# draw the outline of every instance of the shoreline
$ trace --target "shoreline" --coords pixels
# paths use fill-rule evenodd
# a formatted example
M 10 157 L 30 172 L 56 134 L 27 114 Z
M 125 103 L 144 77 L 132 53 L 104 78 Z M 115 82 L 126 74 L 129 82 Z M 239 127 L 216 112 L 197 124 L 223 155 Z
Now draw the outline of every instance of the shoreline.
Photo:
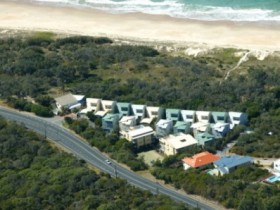
M 125 14 L 138 14 L 154 16 L 160 16 L 164 17 L 165 16 L 171 18 L 192 21 L 211 23 L 217 23 L 228 22 L 233 23 L 238 25 L 241 24 L 252 24 L 258 26 L 267 27 L 265 26 L 272 27 L 276 27 L 280 28 L 280 20 L 252 20 L 230 19 L 217 19 L 193 18 L 181 15 L 170 14 L 164 13 L 152 13 L 140 11 L 132 10 L 126 10 L 122 11 L 111 9 L 106 8 L 108 9 L 103 8 L 103 9 L 96 8 L 92 6 L 89 4 L 71 3 L 67 2 L 63 2 L 48 0 L 44 1 L 36 0 L 10 0 L 12 1 L 7 0 L 3 0 L 1 1 L 10 2 L 14 2 L 31 4 L 44 6 L 45 5 L 49 6 L 64 7 L 80 9 L 84 9 L 100 11 L 100 12 L 105 13 L 118 15 Z
M 280 26 L 271 25 L 262 23 L 219 21 L 205 21 L 175 18 L 165 15 L 154 15 L 138 13 L 114 14 L 99 10 L 81 7 L 59 6 L 55 4 L 46 3 L 33 3 L 26 1 L 20 2 L 12 1 L 14 2 L 0 1 L 0 28 L 5 29 L 39 31 L 49 31 L 58 33 L 78 35 L 101 36 L 106 36 L 113 39 L 132 40 L 147 42 L 151 42 L 172 43 L 192 47 L 204 45 L 210 48 L 234 48 L 252 50 L 280 51 Z

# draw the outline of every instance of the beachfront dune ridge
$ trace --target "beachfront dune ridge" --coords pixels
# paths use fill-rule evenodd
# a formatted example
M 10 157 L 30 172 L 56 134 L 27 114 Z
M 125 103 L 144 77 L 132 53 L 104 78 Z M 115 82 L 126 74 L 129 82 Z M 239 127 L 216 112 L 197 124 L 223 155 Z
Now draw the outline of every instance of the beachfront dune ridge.
M 119 14 L 113 14 L 98 10 L 83 8 L 76 8 L 64 6 L 56 6 L 52 4 L 32 4 L 25 2 L 8 2 L 2 1 L 0 4 L 0 28 L 5 29 L 34 30 L 32 31 L 52 31 L 58 33 L 97 36 L 106 36 L 112 38 L 133 39 L 153 42 L 162 41 L 181 43 L 188 45 L 196 43 L 204 44 L 210 47 L 232 47 L 245 49 L 278 51 L 280 47 L 280 26 L 265 24 L 267 25 L 258 25 L 261 23 L 247 23 L 249 22 L 236 23 L 228 21 L 217 21 L 211 22 L 174 18 L 162 15 L 152 15 L 139 13 Z

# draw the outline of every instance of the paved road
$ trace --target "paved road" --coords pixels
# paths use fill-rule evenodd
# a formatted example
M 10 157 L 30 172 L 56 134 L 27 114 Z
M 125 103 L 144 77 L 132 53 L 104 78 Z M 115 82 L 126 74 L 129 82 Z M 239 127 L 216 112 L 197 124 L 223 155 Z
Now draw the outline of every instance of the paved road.
M 104 172 L 111 174 L 113 176 L 117 176 L 127 180 L 127 182 L 135 186 L 151 192 L 155 194 L 158 193 L 164 194 L 168 196 L 177 201 L 185 203 L 194 207 L 197 207 L 201 209 L 210 210 L 214 209 L 206 204 L 202 203 L 191 198 L 187 196 L 167 188 L 155 182 L 153 182 L 135 173 L 124 168 L 117 163 L 110 160 L 113 163 L 110 165 L 105 162 L 106 157 L 97 149 L 92 147 L 88 144 L 82 141 L 78 137 L 71 133 L 67 130 L 51 122 L 35 116 L 28 115 L 2 107 L 0 107 L 0 114 L 7 119 L 15 121 L 19 123 L 23 123 L 26 127 L 31 129 L 53 141 L 72 152 L 75 156 L 84 160 L 90 164 L 98 168 Z

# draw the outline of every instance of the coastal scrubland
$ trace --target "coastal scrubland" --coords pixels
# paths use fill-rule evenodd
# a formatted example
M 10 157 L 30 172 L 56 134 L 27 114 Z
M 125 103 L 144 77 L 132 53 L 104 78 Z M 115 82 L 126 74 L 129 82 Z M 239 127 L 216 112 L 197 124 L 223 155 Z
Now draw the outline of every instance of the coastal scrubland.
M 77 94 L 83 94 L 87 97 L 93 97 L 112 100 L 172 108 L 215 111 L 235 111 L 246 112 L 249 117 L 249 124 L 245 127 L 237 127 L 226 137 L 217 141 L 213 148 L 206 148 L 210 151 L 223 148 L 229 141 L 238 141 L 231 151 L 239 154 L 260 157 L 280 157 L 279 133 L 280 113 L 280 70 L 279 57 L 277 53 L 267 55 L 260 59 L 251 52 L 237 49 L 217 49 L 194 56 L 179 52 L 171 52 L 167 50 L 157 50 L 151 46 L 123 44 L 104 37 L 98 38 L 84 36 L 60 37 L 51 33 L 36 33 L 23 36 L 4 37 L 0 41 L 0 87 L 1 99 L 9 105 L 21 110 L 31 111 L 43 116 L 51 110 L 51 103 L 55 95 L 70 91 Z M 156 162 L 151 171 L 157 177 L 175 185 L 189 193 L 199 194 L 211 199 L 220 201 L 227 207 L 232 208 L 247 209 L 253 206 L 257 209 L 279 209 L 278 203 L 279 189 L 275 186 L 268 186 L 257 182 L 268 173 L 254 165 L 248 168 L 241 168 L 231 174 L 221 178 L 212 177 L 199 170 L 184 171 L 179 163 L 181 156 L 175 156 L 170 158 L 166 158 L 162 163 Z M 118 139 L 114 135 L 105 137 L 100 130 L 94 129 L 82 121 L 70 121 L 69 126 L 95 146 L 106 152 L 112 153 L 116 149 L 123 153 L 113 154 L 116 158 L 138 170 L 147 168 L 141 162 L 137 162 L 129 145 Z M 129 154 L 130 163 L 125 160 L 124 153 Z
M 147 191 L 144 191 L 132 186 L 128 185 L 124 180 L 113 178 L 105 174 L 89 170 L 84 162 L 70 155 L 53 148 L 44 138 L 30 131 L 24 127 L 0 118 L 0 171 L 0 184 L 1 188 L 0 193 L 0 208 L 3 209 L 177 209 L 185 210 L 191 209 L 182 204 L 178 204 L 167 197 L 162 195 L 154 195 Z
M 47 116 L 51 109 L 49 96 L 54 96 L 58 93 L 70 91 L 92 97 L 173 108 L 216 111 L 239 111 L 248 113 L 250 123 L 248 127 L 255 133 L 242 135 L 233 150 L 239 154 L 249 154 L 254 156 L 271 157 L 279 157 L 280 153 L 279 136 L 279 103 L 280 91 L 279 87 L 280 81 L 279 58 L 276 54 L 269 55 L 263 60 L 259 60 L 252 56 L 248 55 L 248 60 L 244 62 L 225 79 L 227 73 L 236 66 L 242 55 L 237 56 L 238 49 L 219 49 L 194 57 L 186 55 L 174 56 L 168 52 L 162 52 L 150 47 L 143 46 L 121 45 L 107 38 L 73 37 L 55 39 L 52 33 L 34 33 L 36 34 L 23 37 L 2 38 L 0 42 L 0 76 L 1 80 L 0 84 L 1 98 L 6 99 L 9 104 L 17 108 L 35 112 L 39 115 Z M 217 146 L 223 144 L 232 139 L 224 139 Z M 33 98 L 37 103 L 26 99 L 27 96 Z

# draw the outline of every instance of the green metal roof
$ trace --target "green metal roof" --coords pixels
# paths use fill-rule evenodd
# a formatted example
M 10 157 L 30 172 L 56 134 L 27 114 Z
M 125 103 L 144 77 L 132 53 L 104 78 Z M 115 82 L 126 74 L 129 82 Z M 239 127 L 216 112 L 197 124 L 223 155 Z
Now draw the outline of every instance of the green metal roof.
M 181 109 L 166 109 L 166 112 L 171 114 L 175 113 L 173 114 L 179 114 L 180 110 Z
M 183 129 L 190 128 L 191 124 L 190 122 L 179 121 L 178 120 L 174 126 L 174 128 L 181 129 Z
M 213 112 L 211 113 L 215 122 L 225 122 L 228 115 L 228 113 L 226 112 Z M 219 118 L 223 118 L 224 119 L 219 119 Z
M 199 143 L 203 142 L 204 143 L 206 142 L 215 140 L 215 137 L 207 132 L 203 132 L 205 133 L 200 133 L 196 135 L 196 139 L 200 142 Z
M 117 102 L 117 106 L 123 107 L 127 107 L 130 106 L 130 103 L 124 102 Z
M 107 113 L 109 114 L 106 114 L 103 118 L 103 120 L 109 121 L 113 121 L 116 119 L 114 118 L 119 118 L 119 114 Z

